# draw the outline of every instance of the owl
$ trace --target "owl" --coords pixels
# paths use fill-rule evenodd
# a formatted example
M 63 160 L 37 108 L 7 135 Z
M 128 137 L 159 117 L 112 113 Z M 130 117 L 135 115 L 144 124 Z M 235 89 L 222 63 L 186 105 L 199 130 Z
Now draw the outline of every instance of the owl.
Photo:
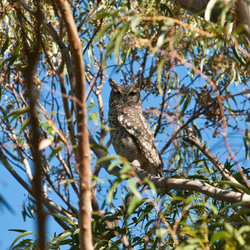
M 151 174 L 159 177 L 163 177 L 163 161 L 156 147 L 153 133 L 150 127 L 142 113 L 142 100 L 140 92 L 139 80 L 132 85 L 119 85 L 112 79 L 110 79 L 111 92 L 109 102 L 109 121 L 111 141 L 117 154 L 127 158 L 127 160 L 135 166 L 140 167 Z

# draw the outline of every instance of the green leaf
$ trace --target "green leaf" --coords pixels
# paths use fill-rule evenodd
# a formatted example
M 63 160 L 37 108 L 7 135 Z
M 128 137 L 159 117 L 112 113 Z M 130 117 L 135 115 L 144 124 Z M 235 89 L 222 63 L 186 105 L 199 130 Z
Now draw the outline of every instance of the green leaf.
M 87 109 L 90 110 L 93 108 L 98 106 L 98 105 L 93 103 L 93 99 L 91 97 L 91 103 L 92 104 L 88 105 Z
M 161 85 L 162 87 L 161 82 L 161 77 L 163 69 L 165 62 L 165 61 L 163 58 L 158 65 L 157 72 L 157 81 L 158 85 L 156 86 L 158 86 L 158 90 L 161 95 L 163 94 L 163 91 Z
M 78 227 L 73 233 L 73 237 L 75 235 L 79 235 L 80 231 L 80 229 Z
M 97 112 L 91 112 L 89 116 L 89 121 L 93 120 L 95 124 L 98 124 L 98 120 L 99 116 Z
M 122 160 L 118 159 L 118 160 L 111 162 L 108 168 L 108 171 L 110 171 L 115 167 L 124 163 Z
M 19 133 L 19 137 L 20 137 L 23 130 L 29 125 L 31 120 L 29 119 L 31 118 L 27 118 L 21 125 L 21 127 Z
M 244 138 L 243 139 L 245 147 L 245 159 L 249 159 L 250 157 L 250 130 L 248 129 L 246 129 Z
M 53 148 L 51 153 L 49 157 L 49 161 L 50 160 L 62 150 L 65 146 L 58 146 L 55 148 Z
M 137 32 L 137 27 L 140 23 L 141 22 L 140 17 L 141 16 L 137 15 L 135 17 L 134 15 L 131 21 L 131 29 L 133 32 Z
M 98 149 L 102 149 L 107 155 L 108 153 L 108 151 L 104 146 L 100 145 L 94 145 L 90 144 L 90 149 L 96 149 L 94 148 Z
M 74 221 L 73 221 L 70 219 L 66 217 L 59 214 L 51 213 L 48 214 L 53 215 L 51 216 L 55 217 L 62 220 L 67 223 L 74 227 L 78 226 L 76 225 L 78 224 Z
M 243 238 L 235 228 L 234 235 L 236 239 L 242 247 L 243 246 L 245 245 L 245 240 Z
M 101 183 L 104 183 L 104 180 L 94 175 L 92 175 L 92 179 L 94 179 Z M 74 181 L 75 181 L 75 180 L 74 179 Z
M 108 204 L 111 204 L 112 202 L 113 196 L 117 187 L 120 182 L 120 180 L 119 179 L 115 179 L 117 180 L 112 184 L 111 188 L 108 192 Z
M 8 47 L 10 39 L 8 38 L 10 37 L 6 37 L 6 40 L 3 45 L 1 50 L 1 54 L 4 55 L 4 53 Z
M 130 201 L 129 206 L 128 204 L 128 209 L 127 211 L 128 215 L 131 215 L 134 211 L 139 205 L 139 203 L 140 205 L 142 201 L 136 196 L 134 196 Z
M 186 205 L 187 204 L 189 204 L 197 198 L 193 196 L 189 197 L 185 200 Z
M 148 184 L 153 194 L 156 194 L 156 190 L 157 191 L 155 186 L 153 182 L 147 178 L 146 179 L 145 177 L 144 182 Z
M 22 108 L 15 110 L 9 114 L 3 119 L 6 120 L 12 117 L 11 121 L 9 122 L 11 122 L 15 119 L 24 114 L 29 112 L 29 107 L 25 108 Z
M 186 110 L 191 101 L 192 97 L 192 96 L 188 94 L 189 95 L 185 95 L 185 99 L 183 100 L 185 100 L 181 111 L 180 114 L 181 118 L 184 114 L 184 113 Z
M 109 29 L 116 23 L 113 21 L 111 21 L 109 22 L 103 27 L 99 31 L 93 40 L 93 42 L 95 42 L 99 40 L 108 30 Z
M 207 59 L 206 57 L 205 57 L 201 59 L 200 66 L 200 71 L 203 72 L 203 67 Z
M 242 226 L 239 230 L 238 232 L 241 234 L 246 233 L 244 232 L 249 233 L 250 231 L 250 226 L 248 225 L 244 225 L 246 226 Z
M 139 199 L 143 198 L 142 197 L 136 186 L 136 182 L 137 183 L 135 179 L 133 178 L 134 179 L 130 179 L 128 182 L 130 190 L 132 191 L 135 196 Z
M 162 34 L 158 37 L 157 44 L 157 48 L 156 46 L 157 50 L 161 48 L 162 44 L 163 45 L 165 41 L 165 34 L 164 33 Z
M 211 242 L 211 243 L 215 243 L 215 242 L 220 240 L 223 239 L 225 240 L 229 238 L 230 237 L 228 233 L 226 231 L 222 230 L 221 230 L 217 232 L 216 232 L 212 235 Z
M 131 168 L 131 167 L 130 163 L 126 162 L 127 163 L 124 163 L 120 171 L 120 174 L 126 174 Z
M 15 47 L 14 51 L 11 57 L 7 60 L 5 60 L 9 62 L 8 65 L 9 68 L 17 59 L 20 55 L 19 56 L 20 48 L 19 43 L 17 43 Z
M 26 236 L 35 233 L 31 231 L 27 231 L 15 229 L 10 229 L 9 231 L 23 232 L 13 241 L 13 242 L 10 247 L 10 249 L 12 249 L 17 241 L 22 238 Z
M 68 230 L 66 231 L 65 231 L 57 237 L 58 241 L 62 241 L 66 239 L 67 238 L 69 238 L 72 234 L 72 232 Z
M 112 156 L 104 156 L 100 158 L 96 161 L 96 165 L 103 164 L 101 163 L 107 162 L 113 160 L 120 160 L 119 156 L 115 155 L 110 155 Z
M 230 181 L 224 180 L 220 180 L 222 181 L 218 181 L 218 183 L 228 184 L 230 187 L 238 188 L 248 194 L 250 194 L 250 190 L 246 187 L 243 185 L 239 183 L 235 183 Z
M 155 233 L 158 238 L 162 238 L 168 234 L 168 230 L 165 228 L 159 228 L 161 229 L 157 229 Z
M 114 52 L 116 57 L 116 64 L 118 64 L 119 52 L 121 51 L 119 50 L 122 43 L 124 37 L 128 29 L 128 24 L 125 23 L 125 25 L 124 23 L 121 29 L 120 28 L 118 33 L 117 35 L 114 48 Z

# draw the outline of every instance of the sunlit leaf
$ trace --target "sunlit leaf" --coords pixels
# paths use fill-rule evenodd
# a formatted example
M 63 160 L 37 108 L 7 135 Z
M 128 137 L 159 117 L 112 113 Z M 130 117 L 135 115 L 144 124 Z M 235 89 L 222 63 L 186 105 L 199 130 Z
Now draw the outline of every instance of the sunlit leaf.
M 29 112 L 29 108 L 21 108 L 13 111 L 4 118 L 4 120 L 6 120 L 10 118 L 13 118 L 9 121 L 11 122 L 15 119 L 22 115 L 27 113 Z
M 136 186 L 136 180 L 134 179 L 130 179 L 128 182 L 130 190 L 132 191 L 135 196 L 139 199 L 143 198 L 142 197 Z
M 41 150 L 47 148 L 47 147 L 52 145 L 53 143 L 54 142 L 50 139 L 46 138 L 47 139 L 43 139 L 43 140 L 39 142 L 39 150 Z
M 99 124 L 98 123 L 99 116 L 98 113 L 94 112 L 91 112 L 89 116 L 89 120 L 92 121 L 94 121 L 95 124 Z
M 130 215 L 131 215 L 138 206 L 143 203 L 143 200 L 136 196 L 133 196 L 133 197 L 130 201 L 127 212 L 129 216 Z
M 10 247 L 10 249 L 14 249 L 12 248 L 14 247 L 16 242 L 22 238 L 29 235 L 35 233 L 31 231 L 20 230 L 14 229 L 9 229 L 9 231 L 23 232 L 16 238 L 15 239 L 12 243 Z

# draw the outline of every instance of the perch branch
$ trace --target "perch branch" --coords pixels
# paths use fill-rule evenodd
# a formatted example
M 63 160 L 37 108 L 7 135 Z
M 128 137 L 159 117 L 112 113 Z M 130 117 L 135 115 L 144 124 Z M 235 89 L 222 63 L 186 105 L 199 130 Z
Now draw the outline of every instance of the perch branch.
M 169 190 L 173 189 L 178 190 L 186 190 L 199 192 L 204 194 L 217 200 L 224 201 L 230 203 L 234 203 L 242 201 L 246 202 L 250 202 L 250 195 L 245 193 L 226 190 L 221 189 L 213 186 L 207 183 L 202 181 L 185 179 L 179 178 L 162 178 L 150 175 L 149 173 L 137 167 L 132 167 L 132 169 L 140 180 L 144 180 L 146 178 L 153 182 L 158 192 L 162 192 L 162 190 Z M 117 176 L 119 175 L 120 168 L 117 166 L 110 171 L 108 168 L 111 163 L 107 161 L 102 165 L 108 173 Z M 106 156 L 106 152 L 102 149 L 93 147 L 92 150 L 94 152 L 98 159 L 102 157 Z M 97 145 L 93 137 L 89 134 L 90 145 Z

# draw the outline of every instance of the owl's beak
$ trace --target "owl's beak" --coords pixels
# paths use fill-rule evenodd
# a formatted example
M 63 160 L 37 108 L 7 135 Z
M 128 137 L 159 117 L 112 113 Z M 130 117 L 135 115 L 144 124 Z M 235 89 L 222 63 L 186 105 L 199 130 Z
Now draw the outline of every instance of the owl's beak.
M 125 94 L 123 99 L 124 103 L 128 102 L 127 101 L 127 96 Z

